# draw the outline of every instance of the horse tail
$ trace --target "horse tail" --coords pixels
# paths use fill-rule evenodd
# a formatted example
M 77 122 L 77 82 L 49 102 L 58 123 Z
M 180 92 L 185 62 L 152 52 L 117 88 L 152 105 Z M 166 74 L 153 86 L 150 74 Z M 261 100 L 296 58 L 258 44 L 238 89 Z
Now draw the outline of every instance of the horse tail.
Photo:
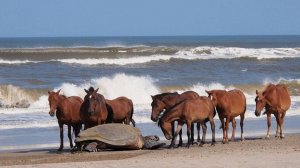
M 134 108 L 132 100 L 131 102 L 132 107 L 131 112 L 130 116 L 131 114 L 130 119 L 130 120 L 133 126 L 135 127 L 136 123 L 133 118 Z

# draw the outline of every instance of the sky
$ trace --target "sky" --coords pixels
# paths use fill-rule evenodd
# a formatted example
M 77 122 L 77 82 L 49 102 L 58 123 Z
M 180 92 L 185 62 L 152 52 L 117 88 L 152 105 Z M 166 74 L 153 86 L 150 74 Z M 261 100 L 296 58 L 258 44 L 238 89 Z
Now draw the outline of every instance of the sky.
M 300 0 L 146 0 L 40 0 L 0 0 L 0 37 L 58 37 L 81 36 L 169 36 L 192 35 L 300 35 Z

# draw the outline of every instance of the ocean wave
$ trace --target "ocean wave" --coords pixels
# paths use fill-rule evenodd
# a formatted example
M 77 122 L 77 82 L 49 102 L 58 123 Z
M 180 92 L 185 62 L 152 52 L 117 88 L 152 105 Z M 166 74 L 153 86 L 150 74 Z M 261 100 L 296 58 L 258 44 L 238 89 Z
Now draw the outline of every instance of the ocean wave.
M 296 58 L 300 57 L 300 48 L 249 48 L 227 47 L 207 47 L 185 48 L 159 47 L 144 47 L 120 47 L 98 48 L 64 48 L 30 49 L 0 49 L 0 64 L 16 64 L 31 63 L 52 62 L 54 61 L 63 63 L 92 65 L 105 64 L 111 65 L 112 64 L 118 65 L 139 64 L 143 64 L 151 62 L 168 61 L 172 59 L 195 60 L 222 59 L 252 58 L 260 60 L 263 59 L 275 59 Z
M 300 79 L 290 79 L 280 78 L 274 81 L 266 79 L 260 83 L 244 84 L 224 85 L 220 83 L 213 83 L 207 84 L 199 83 L 183 86 L 163 86 L 159 87 L 156 83 L 156 79 L 149 76 L 136 76 L 120 73 L 110 77 L 105 77 L 95 78 L 78 85 L 70 83 L 63 83 L 52 89 L 55 90 L 61 89 L 61 93 L 67 96 L 80 96 L 82 99 L 85 95 L 84 89 L 87 89 L 91 86 L 99 89 L 99 93 L 103 94 L 108 99 L 113 99 L 120 96 L 125 96 L 133 100 L 135 105 L 148 105 L 151 103 L 151 99 L 150 95 L 157 94 L 163 92 L 170 92 L 177 91 L 180 93 L 184 91 L 191 90 L 195 91 L 201 95 L 207 95 L 205 90 L 220 89 L 224 89 L 229 90 L 234 88 L 242 90 L 246 94 L 254 96 L 256 90 L 261 90 L 269 83 L 281 83 L 286 84 L 292 96 L 300 96 Z M 0 107 L 5 108 L 27 108 L 35 109 L 48 107 L 48 98 L 47 89 L 27 89 L 12 85 L 0 85 Z

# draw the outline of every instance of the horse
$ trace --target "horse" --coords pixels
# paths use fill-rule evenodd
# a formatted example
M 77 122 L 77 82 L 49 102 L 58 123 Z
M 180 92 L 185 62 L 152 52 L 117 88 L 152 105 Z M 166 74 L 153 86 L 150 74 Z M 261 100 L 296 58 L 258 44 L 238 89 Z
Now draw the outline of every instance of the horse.
M 169 147 L 170 148 L 174 147 L 177 136 L 182 128 L 183 124 L 186 123 L 187 125 L 187 136 L 188 138 L 187 147 L 189 147 L 191 143 L 190 138 L 191 128 L 192 122 L 196 122 L 206 126 L 203 129 L 203 133 L 202 137 L 201 146 L 205 143 L 206 131 L 207 127 L 204 123 L 210 121 L 211 128 L 212 132 L 212 142 L 211 146 L 215 144 L 215 125 L 213 119 L 216 113 L 214 106 L 211 100 L 207 97 L 202 97 L 195 99 L 191 99 L 185 100 L 179 103 L 164 113 L 162 117 L 160 118 L 158 123 L 161 128 L 164 135 L 167 140 L 172 139 L 171 143 Z M 172 124 L 174 121 L 178 121 L 177 129 L 173 137 L 172 133 L 173 127 L 172 129 Z
M 68 126 L 68 136 L 70 144 L 70 147 L 73 148 L 73 145 L 71 133 L 71 127 L 73 127 L 73 131 L 75 132 L 75 137 L 77 137 L 79 133 L 82 126 L 82 122 L 80 116 L 80 108 L 83 102 L 83 101 L 80 97 L 76 96 L 67 97 L 63 95 L 59 95 L 60 90 L 56 91 L 58 92 L 48 91 L 49 97 L 48 95 L 48 99 L 50 108 L 49 115 L 52 117 L 54 117 L 56 111 L 56 115 L 58 122 L 60 130 L 60 146 L 58 150 L 60 152 L 63 148 L 63 126 L 64 124 Z
M 268 84 L 266 88 L 261 92 L 260 92 L 256 90 L 256 95 L 257 95 L 255 99 L 256 105 L 255 114 L 258 118 L 259 117 L 263 108 L 266 110 L 264 114 L 267 114 L 267 125 L 268 127 L 267 134 L 266 138 L 270 138 L 271 115 L 272 114 L 275 116 L 277 124 L 276 137 L 284 138 L 283 129 L 283 124 L 285 115 L 288 109 L 290 108 L 291 104 L 291 99 L 287 88 L 286 85 L 282 84 L 278 84 L 276 85 L 272 84 Z
M 177 92 L 168 92 L 151 96 L 153 101 L 152 101 L 151 105 L 152 107 L 151 120 L 155 122 L 157 121 L 159 116 L 164 110 L 168 110 L 175 105 L 180 102 L 187 99 L 194 99 L 199 97 L 199 96 L 196 92 L 192 91 L 187 91 L 179 95 Z M 197 140 L 198 144 L 200 141 L 200 126 L 198 123 L 197 126 L 198 136 Z M 179 145 L 177 146 L 182 146 L 182 132 L 180 132 L 179 135 Z M 193 145 L 194 139 L 194 126 L 192 123 L 192 143 Z M 175 127 L 173 122 L 173 134 L 175 131 Z
M 235 89 L 233 90 L 228 91 L 222 90 L 216 90 L 206 91 L 208 95 L 208 96 L 212 101 L 217 110 L 218 115 L 222 125 L 221 127 L 223 130 L 223 143 L 228 143 L 228 136 L 229 122 L 232 122 L 232 128 L 233 126 L 231 141 L 235 141 L 236 122 L 235 117 L 240 116 L 241 137 L 241 141 L 244 141 L 243 130 L 243 124 L 245 116 L 246 108 L 246 100 L 245 96 L 242 91 Z M 226 119 L 226 122 L 224 122 L 224 119 Z
M 84 125 L 84 130 L 85 130 L 94 126 L 107 123 L 108 122 L 112 122 L 108 120 L 110 119 L 106 104 L 106 100 L 105 100 L 104 96 L 98 93 L 97 94 L 98 90 L 97 88 L 95 91 L 93 87 L 90 87 L 89 90 L 84 89 L 85 92 L 87 93 L 85 97 L 84 96 L 84 101 L 80 109 L 81 118 L 82 118 Z
M 112 122 L 117 123 L 124 123 L 129 125 L 130 123 L 131 122 L 135 128 L 135 122 L 132 118 L 134 109 L 132 100 L 125 97 L 118 97 L 118 98 L 111 100 L 106 99 L 106 104 L 108 112 L 112 114 Z

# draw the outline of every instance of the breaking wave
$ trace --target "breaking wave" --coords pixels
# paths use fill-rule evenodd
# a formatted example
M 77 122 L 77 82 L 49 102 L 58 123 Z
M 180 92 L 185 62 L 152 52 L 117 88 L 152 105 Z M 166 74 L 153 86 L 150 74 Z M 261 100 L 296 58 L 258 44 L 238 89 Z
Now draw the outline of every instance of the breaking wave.
M 220 59 L 254 58 L 259 60 L 264 59 L 275 59 L 296 58 L 300 57 L 300 48 L 249 48 L 227 47 L 207 47 L 185 48 L 159 47 L 148 47 L 145 46 L 141 47 L 128 47 L 130 48 L 122 47 L 96 48 L 69 48 L 23 49 L 0 49 L 0 64 L 19 64 L 30 63 L 53 62 L 58 62 L 70 64 L 78 64 L 89 65 L 106 64 L 110 65 L 113 64 L 118 65 L 139 64 L 143 64 L 151 62 L 168 61 L 172 59 L 195 60 Z

